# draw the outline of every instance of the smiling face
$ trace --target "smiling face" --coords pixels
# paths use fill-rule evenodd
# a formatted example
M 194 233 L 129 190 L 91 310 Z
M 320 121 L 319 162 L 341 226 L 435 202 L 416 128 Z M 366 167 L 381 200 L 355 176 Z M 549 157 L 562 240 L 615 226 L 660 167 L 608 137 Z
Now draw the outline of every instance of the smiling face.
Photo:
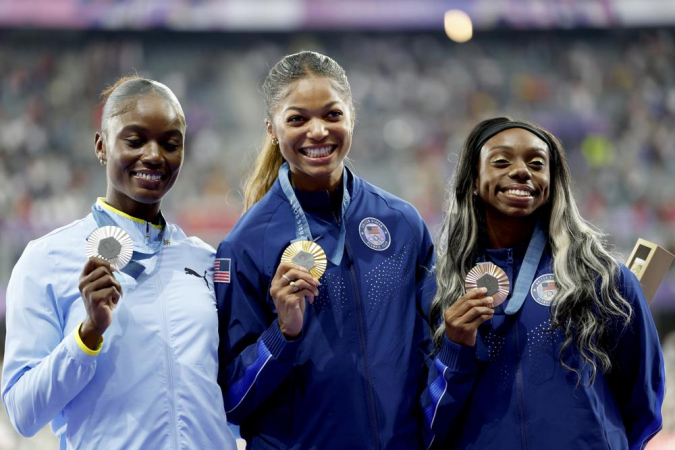
M 285 90 L 285 96 L 276 106 L 271 122 L 267 121 L 267 130 L 271 137 L 278 140 L 281 153 L 290 166 L 292 182 L 296 188 L 307 191 L 326 190 L 332 191 L 340 181 L 343 173 L 343 162 L 350 149 L 352 140 L 352 123 L 348 101 L 334 87 L 330 78 L 310 76 L 294 82 Z
M 549 199 L 550 177 L 550 156 L 547 144 L 536 135 L 522 128 L 512 128 L 501 132 L 492 137 L 485 143 L 480 151 L 478 166 L 478 177 L 476 181 L 476 188 L 485 208 L 486 218 L 488 222 L 510 218 L 529 218 Z
M 136 99 L 128 100 L 136 103 L 128 112 L 109 118 L 104 138 L 100 133 L 96 133 L 96 155 L 107 162 L 107 172 L 108 184 L 106 196 L 106 203 L 134 217 L 152 221 L 157 217 L 161 200 L 174 184 L 182 167 L 185 129 L 184 120 L 171 102 L 157 95 L 145 95 Z

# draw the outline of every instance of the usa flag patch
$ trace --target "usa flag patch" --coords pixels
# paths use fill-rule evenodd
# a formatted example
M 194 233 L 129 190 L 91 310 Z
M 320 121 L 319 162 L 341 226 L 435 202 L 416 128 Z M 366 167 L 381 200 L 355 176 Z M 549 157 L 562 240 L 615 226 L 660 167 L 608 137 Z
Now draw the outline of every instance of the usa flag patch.
M 543 306 L 550 306 L 558 291 L 553 272 L 548 274 L 545 274 L 537 278 L 533 283 L 531 287 L 531 295 L 536 302 Z
M 216 258 L 214 268 L 214 279 L 213 277 L 215 283 L 230 283 L 231 258 Z

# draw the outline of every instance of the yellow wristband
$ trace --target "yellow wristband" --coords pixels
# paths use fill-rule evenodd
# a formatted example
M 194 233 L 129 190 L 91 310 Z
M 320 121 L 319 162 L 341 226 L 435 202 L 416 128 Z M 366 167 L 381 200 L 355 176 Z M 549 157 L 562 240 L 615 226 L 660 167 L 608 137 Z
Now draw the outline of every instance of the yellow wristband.
M 79 331 L 81 327 L 82 321 L 76 328 L 74 333 L 75 339 L 78 345 L 86 354 L 91 356 L 95 356 L 99 354 L 103 346 L 104 338 L 102 337 L 100 342 L 96 349 L 93 350 L 86 346 L 79 335 Z

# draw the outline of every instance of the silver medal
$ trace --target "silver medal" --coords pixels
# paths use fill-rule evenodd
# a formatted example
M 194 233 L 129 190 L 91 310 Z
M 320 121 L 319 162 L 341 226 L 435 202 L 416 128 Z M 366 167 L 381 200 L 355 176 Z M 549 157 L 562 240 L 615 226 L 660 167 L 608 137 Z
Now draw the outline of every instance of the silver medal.
M 133 242 L 128 233 L 119 227 L 113 226 L 106 226 L 97 229 L 87 238 L 86 253 L 87 257 L 95 257 L 103 259 L 109 262 L 113 268 L 119 270 L 128 264 L 133 253 Z

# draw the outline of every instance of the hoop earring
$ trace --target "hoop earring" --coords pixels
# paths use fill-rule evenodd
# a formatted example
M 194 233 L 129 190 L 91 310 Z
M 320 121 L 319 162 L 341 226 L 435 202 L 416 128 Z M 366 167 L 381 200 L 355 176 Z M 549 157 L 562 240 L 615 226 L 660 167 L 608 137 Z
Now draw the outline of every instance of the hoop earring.
M 272 137 L 272 141 L 273 145 L 278 146 L 279 144 L 278 140 L 275 136 L 273 139 Z

